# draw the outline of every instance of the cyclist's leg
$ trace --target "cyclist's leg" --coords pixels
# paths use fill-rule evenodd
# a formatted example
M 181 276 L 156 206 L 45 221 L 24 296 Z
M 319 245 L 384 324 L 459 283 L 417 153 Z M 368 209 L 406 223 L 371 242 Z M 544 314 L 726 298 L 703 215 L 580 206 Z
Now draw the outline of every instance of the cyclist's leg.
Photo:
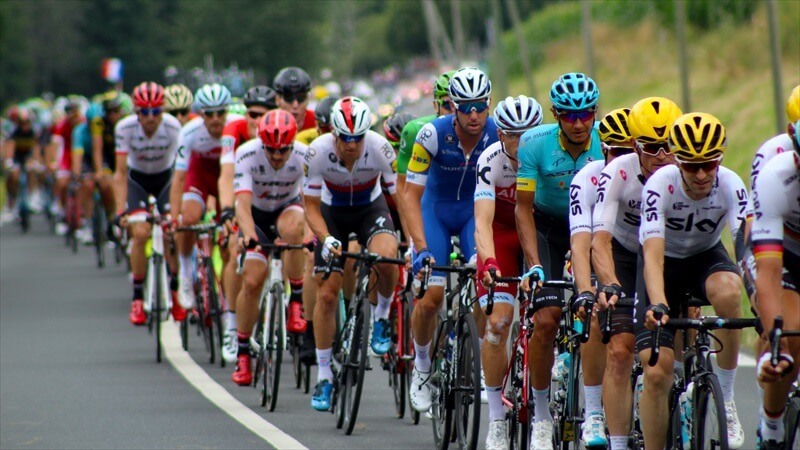
M 107 215 L 112 216 L 117 209 L 115 203 L 115 198 L 113 190 L 113 174 L 104 169 L 103 173 L 98 182 L 102 202 Z
M 302 333 L 306 331 L 307 323 L 302 314 L 303 279 L 304 265 L 304 259 L 303 250 L 290 250 L 282 254 L 284 272 L 289 280 L 291 292 L 289 299 L 289 312 L 287 329 L 291 332 Z M 305 223 L 303 206 L 299 203 L 294 203 L 283 209 L 276 221 L 278 233 L 287 244 L 301 244 L 303 240 Z
M 15 204 L 16 199 L 18 195 L 20 174 L 21 169 L 18 164 L 14 164 L 7 172 L 8 175 L 6 181 L 6 190 L 8 194 L 7 199 L 7 208 L 13 211 Z
M 307 363 L 313 363 L 315 359 L 314 329 L 313 320 L 315 313 L 315 308 L 318 283 L 314 276 L 314 251 L 303 250 L 304 259 L 303 290 L 302 299 L 305 316 L 307 323 L 305 335 L 303 341 L 303 348 L 301 354 L 301 359 Z M 313 243 L 315 238 L 306 222 L 304 226 L 304 241 Z
M 151 225 L 145 222 L 133 224 L 128 228 L 131 239 L 130 268 L 131 266 L 133 295 L 130 316 L 131 322 L 138 325 L 143 324 L 146 320 L 143 309 L 143 300 L 144 296 L 143 287 L 147 269 L 147 258 L 145 252 L 145 244 L 150 237 Z M 144 213 L 148 194 L 146 189 L 140 183 L 132 171 L 128 178 L 128 187 L 127 202 L 129 210 Z
M 397 258 L 398 241 L 395 232 L 395 225 L 392 221 L 385 199 L 381 196 L 372 203 L 360 222 L 360 228 L 357 233 L 360 241 L 365 243 L 369 251 L 385 257 Z M 377 286 L 378 306 L 376 310 L 381 318 L 388 319 L 389 309 L 397 282 L 398 276 L 398 266 L 393 264 L 379 264 L 375 266 L 378 277 Z

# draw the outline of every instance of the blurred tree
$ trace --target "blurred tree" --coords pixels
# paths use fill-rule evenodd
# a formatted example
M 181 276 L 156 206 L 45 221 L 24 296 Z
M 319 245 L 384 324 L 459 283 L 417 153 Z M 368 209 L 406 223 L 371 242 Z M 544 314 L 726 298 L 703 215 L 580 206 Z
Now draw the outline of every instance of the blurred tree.
M 23 13 L 23 3 L 19 1 L 2 1 L 0 5 L 0 109 L 4 109 L 11 101 L 19 100 L 36 90 L 33 74 L 33 62 L 29 57 L 31 50 L 29 43 L 26 37 L 26 31 L 29 26 L 28 16 Z

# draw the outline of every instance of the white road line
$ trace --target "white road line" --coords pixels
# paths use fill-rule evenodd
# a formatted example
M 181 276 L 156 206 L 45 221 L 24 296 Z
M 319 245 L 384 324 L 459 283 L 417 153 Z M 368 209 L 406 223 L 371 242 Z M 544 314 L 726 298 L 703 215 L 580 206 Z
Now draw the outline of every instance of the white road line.
M 210 377 L 182 348 L 181 343 L 178 324 L 170 321 L 162 324 L 162 343 L 165 357 L 186 380 L 205 397 L 224 412 L 250 430 L 272 446 L 278 449 L 297 449 L 308 450 L 304 445 L 250 409 L 234 397 L 224 388 Z

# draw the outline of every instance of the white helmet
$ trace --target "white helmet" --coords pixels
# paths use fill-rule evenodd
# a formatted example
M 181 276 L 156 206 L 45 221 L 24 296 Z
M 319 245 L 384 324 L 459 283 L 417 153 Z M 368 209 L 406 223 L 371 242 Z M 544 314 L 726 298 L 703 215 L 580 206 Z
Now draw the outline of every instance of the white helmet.
M 331 119 L 333 128 L 337 135 L 347 135 L 356 136 L 365 134 L 370 129 L 372 116 L 368 105 L 363 101 L 357 97 L 346 96 L 337 101 L 333 106 L 331 112 Z
M 164 106 L 166 110 L 171 111 L 191 108 L 194 100 L 192 93 L 189 88 L 182 84 L 173 84 L 165 88 L 164 97 Z
M 484 72 L 476 68 L 467 67 L 457 70 L 452 76 L 449 83 L 449 95 L 452 101 L 456 103 L 488 98 L 491 93 L 491 83 Z
M 510 96 L 499 102 L 494 111 L 493 116 L 496 124 L 501 130 L 510 131 L 524 131 L 532 128 L 540 124 L 543 119 L 543 114 L 541 105 L 533 98 L 522 95 L 515 98 Z
M 198 89 L 195 95 L 195 101 L 198 107 L 202 109 L 217 109 L 226 108 L 231 102 L 231 93 L 226 86 L 215 83 L 213 84 L 207 84 Z

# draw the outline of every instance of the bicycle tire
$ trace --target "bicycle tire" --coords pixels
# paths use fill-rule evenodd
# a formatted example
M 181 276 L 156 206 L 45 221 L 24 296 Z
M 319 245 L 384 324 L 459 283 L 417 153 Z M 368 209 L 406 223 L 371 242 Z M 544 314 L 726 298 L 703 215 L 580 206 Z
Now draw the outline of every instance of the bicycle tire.
M 448 448 L 451 436 L 454 405 L 449 387 L 449 372 L 451 363 L 448 357 L 448 353 L 451 349 L 449 342 L 449 331 L 451 322 L 440 312 L 436 335 L 432 343 L 433 357 L 429 382 L 431 390 L 432 402 L 431 411 L 435 448 L 439 450 L 444 450 Z
M 98 197 L 96 198 L 92 216 L 92 228 L 93 242 L 95 249 L 97 261 L 97 267 L 102 269 L 105 265 L 105 245 L 106 241 L 105 224 L 105 213 Z
M 581 356 L 580 349 L 576 347 L 575 352 L 571 359 L 570 376 L 570 382 L 568 386 L 567 407 L 567 414 L 564 419 L 569 424 L 572 431 L 573 440 L 563 443 L 563 449 L 566 450 L 572 449 L 576 450 L 580 449 L 581 443 L 581 438 L 582 422 L 584 415 L 580 405 L 580 397 L 582 392 L 581 385 Z
M 682 379 L 676 374 L 669 396 L 669 407 L 670 415 L 668 424 L 667 443 L 666 448 L 676 450 L 688 449 L 688 443 L 685 448 L 682 438 L 682 432 L 681 415 L 679 401 L 679 397 L 682 390 L 678 385 L 683 386 Z
M 208 314 L 210 319 L 209 328 L 209 339 L 212 350 L 210 357 L 210 363 L 214 365 L 217 354 L 219 356 L 220 366 L 225 368 L 225 361 L 222 355 L 221 346 L 223 342 L 223 337 L 224 331 L 222 323 L 222 315 L 220 303 L 221 288 L 217 280 L 213 264 L 210 259 L 206 261 L 205 270 L 208 272 L 206 276 L 209 284 L 208 297 Z
M 154 268 L 155 277 L 154 293 L 155 297 L 154 304 L 154 308 L 152 314 L 154 318 L 154 322 L 156 347 L 156 361 L 161 364 L 162 361 L 161 329 L 162 315 L 162 300 L 163 293 L 161 292 L 162 288 L 162 281 L 160 278 L 162 275 L 162 267 L 163 261 L 156 257 L 153 264 Z
M 271 310 L 268 331 L 268 342 L 266 348 L 266 354 L 267 358 L 265 362 L 266 374 L 264 382 L 264 387 L 266 391 L 268 410 L 272 412 L 276 409 L 281 369 L 282 357 L 284 348 L 285 322 L 284 316 L 285 308 L 283 301 L 283 287 L 282 283 L 277 283 L 271 288 L 270 297 Z
M 182 347 L 184 351 L 188 351 L 189 347 L 189 321 L 188 317 L 180 322 L 180 331 L 181 341 Z
M 510 356 L 512 369 L 507 388 L 508 397 L 512 403 L 512 409 L 507 412 L 509 446 L 513 450 L 525 450 L 529 449 L 530 423 L 530 416 L 527 405 L 528 397 L 524 391 L 528 383 L 524 352 L 520 352 L 517 348 L 513 348 Z M 520 331 L 520 323 L 516 320 L 512 325 L 510 333 L 510 341 L 515 347 Z
M 197 316 L 197 320 L 196 324 L 197 328 L 197 335 L 200 336 L 204 343 L 207 352 L 212 351 L 212 342 L 213 337 L 210 337 L 210 328 L 208 324 L 210 320 L 207 313 L 206 306 L 207 302 L 206 299 L 208 288 L 208 284 L 206 279 L 206 275 L 204 271 L 198 271 L 198 282 L 195 287 L 195 298 L 200 300 L 195 309 Z
M 700 376 L 695 383 L 695 387 L 692 400 L 693 410 L 692 435 L 692 448 L 699 450 L 707 449 L 720 450 L 728 450 L 727 422 L 725 412 L 724 401 L 718 379 L 713 373 L 707 373 Z
M 255 328 L 251 341 L 258 345 L 254 348 L 251 344 L 251 353 L 253 353 L 255 360 L 255 366 L 253 374 L 253 380 L 252 385 L 255 389 L 259 386 L 259 382 L 266 376 L 265 371 L 265 341 L 264 336 L 265 330 L 267 298 L 261 298 L 260 300 L 258 317 L 256 321 Z M 265 388 L 259 392 L 260 398 L 260 403 L 262 407 L 266 406 Z
M 289 342 L 291 347 L 292 363 L 296 389 L 301 389 L 303 382 L 303 366 L 304 366 L 300 360 L 300 347 L 302 342 L 303 336 L 296 333 L 291 333 L 289 336 Z
M 346 435 L 351 435 L 356 423 L 363 387 L 368 355 L 367 351 L 370 326 L 370 311 L 367 297 L 361 297 L 357 300 L 354 311 L 356 316 L 352 337 L 349 341 L 350 349 L 348 353 L 350 362 L 345 363 L 350 366 L 345 379 L 344 411 L 345 415 L 344 429 Z
M 406 403 L 408 406 L 409 415 L 413 424 L 419 424 L 420 418 L 420 412 L 411 407 L 410 396 L 410 389 L 414 363 L 414 351 L 411 324 L 411 319 L 413 311 L 413 298 L 412 294 L 408 293 L 403 303 L 404 327 L 402 335 L 403 345 L 407 359 L 404 360 Z
M 479 438 L 481 417 L 481 368 L 480 349 L 476 324 L 471 314 L 465 314 L 459 319 L 458 350 L 458 363 L 456 376 L 455 397 L 455 427 L 458 447 L 462 449 L 473 449 L 477 447 Z
M 403 418 L 405 414 L 406 380 L 403 371 L 402 363 L 398 354 L 399 340 L 398 326 L 400 326 L 398 315 L 399 308 L 393 306 L 390 310 L 389 322 L 392 333 L 390 348 L 384 356 L 385 364 L 388 374 L 388 383 L 393 395 L 395 411 L 398 418 Z
M 791 397 L 788 403 L 784 420 L 785 420 L 785 441 L 787 445 L 787 449 L 800 449 L 800 396 L 794 395 L 796 396 Z

